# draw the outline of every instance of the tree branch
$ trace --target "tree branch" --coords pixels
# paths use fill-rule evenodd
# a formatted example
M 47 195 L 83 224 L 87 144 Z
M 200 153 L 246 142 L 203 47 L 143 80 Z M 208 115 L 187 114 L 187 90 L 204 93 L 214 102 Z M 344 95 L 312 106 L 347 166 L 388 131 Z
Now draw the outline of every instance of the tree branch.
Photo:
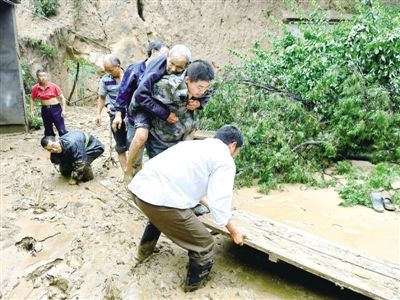
M 286 96 L 295 101 L 299 101 L 303 103 L 304 105 L 305 100 L 301 95 L 297 94 L 277 88 L 267 83 L 261 83 L 249 78 L 224 78 L 223 81 L 225 83 L 235 83 L 244 84 L 260 88 L 265 90 L 269 92 L 270 93 L 277 93 L 286 95 Z
M 76 72 L 74 81 L 72 89 L 69 96 L 67 100 L 67 104 L 70 104 L 71 103 L 71 99 L 75 89 L 79 76 L 79 69 L 80 65 L 79 60 L 76 64 Z
M 306 141 L 302 143 L 295 146 L 292 150 L 292 152 L 294 152 L 299 148 L 304 146 L 313 145 L 323 144 L 326 142 L 322 141 L 317 141 L 309 140 L 311 141 Z

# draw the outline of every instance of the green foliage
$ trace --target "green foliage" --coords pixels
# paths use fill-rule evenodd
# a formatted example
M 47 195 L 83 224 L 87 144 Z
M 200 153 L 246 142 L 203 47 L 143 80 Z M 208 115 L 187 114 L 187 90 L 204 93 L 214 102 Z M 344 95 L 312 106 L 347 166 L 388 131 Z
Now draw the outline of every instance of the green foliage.
M 43 124 L 41 117 L 37 115 L 32 116 L 34 117 L 29 117 L 29 128 L 32 129 L 36 129 L 36 130 L 40 129 L 40 128 Z
M 22 60 L 20 64 L 25 94 L 25 107 L 26 115 L 28 118 L 28 124 L 29 128 L 35 129 L 39 129 L 42 124 L 42 119 L 40 113 L 40 105 L 39 103 L 33 104 L 35 105 L 33 111 L 33 116 L 30 115 L 30 98 L 32 86 L 37 82 L 30 72 L 29 66 L 27 62 Z
M 30 71 L 29 66 L 26 61 L 21 61 L 21 64 L 20 62 L 22 76 L 24 89 L 26 95 L 30 94 L 31 93 L 31 89 L 32 87 L 36 82 L 35 78 L 33 76 Z
M 400 206 L 400 191 L 396 191 L 392 197 L 391 198 L 392 202 L 397 205 Z
M 391 188 L 391 183 L 394 178 L 396 178 L 400 179 L 400 166 L 398 165 L 394 165 L 392 166 L 386 163 L 380 163 L 375 167 L 370 176 L 368 181 L 368 185 L 372 188 L 377 189 L 383 189 L 387 190 Z
M 25 42 L 26 46 L 36 49 L 38 49 L 45 55 L 51 59 L 53 59 L 55 58 L 57 54 L 57 50 L 55 48 L 51 43 L 40 40 L 33 38 L 31 38 L 29 37 L 22 40 Z
M 87 61 L 86 59 L 81 58 L 77 60 L 65 60 L 64 62 L 64 66 L 66 66 L 68 70 L 68 79 L 72 82 L 76 79 L 76 75 L 78 70 L 78 66 L 79 64 L 78 82 L 77 80 L 79 98 L 84 98 L 85 94 L 84 80 L 88 79 L 92 79 L 93 76 L 96 72 L 96 68 Z
M 41 46 L 42 41 L 34 38 L 28 37 L 24 39 L 25 42 L 27 46 L 31 47 L 32 48 L 39 48 L 40 44 Z
M 349 174 L 352 169 L 352 164 L 348 161 L 339 161 L 337 164 L 336 169 L 338 174 Z
M 44 54 L 50 58 L 53 59 L 55 58 L 57 54 L 57 50 L 50 44 L 45 42 L 42 42 L 39 47 L 39 48 L 42 52 Z
M 400 179 L 400 166 L 395 164 L 380 163 L 369 173 L 364 172 L 362 173 L 356 171 L 348 170 L 348 184 L 341 189 L 339 193 L 343 200 L 344 201 L 340 204 L 344 206 L 363 205 L 369 207 L 371 207 L 370 193 L 374 191 L 385 190 L 387 191 L 391 189 L 391 184 L 395 178 Z M 400 198 L 399 191 L 396 191 L 392 199 L 395 203 L 400 204 Z M 359 174 L 355 179 L 354 174 Z
M 58 1 L 59 0 L 34 0 L 33 5 L 33 12 L 40 15 L 45 17 L 49 17 L 54 16 L 58 14 L 58 9 L 60 5 Z
M 376 2 L 354 6 L 355 14 L 353 19 L 332 25 L 319 10 L 314 13 L 309 23 L 299 25 L 302 36 L 292 34 L 289 27 L 285 28 L 283 36 L 274 39 L 272 50 L 264 50 L 261 42 L 256 42 L 248 55 L 235 51 L 231 52 L 242 60 L 242 64 L 226 66 L 226 75 L 215 84 L 216 92 L 201 114 L 201 128 L 216 130 L 223 124 L 236 123 L 244 133 L 247 146 L 242 150 L 237 162 L 239 172 L 238 183 L 249 185 L 257 179 L 265 191 L 283 182 L 296 182 L 316 184 L 313 174 L 335 161 L 356 156 L 370 156 L 374 162 L 387 161 L 400 162 L 400 42 L 400 7 L 387 8 Z M 339 171 L 345 173 L 349 168 L 349 163 L 340 163 Z
M 360 183 L 350 182 L 349 184 L 339 191 L 339 194 L 343 200 L 340 204 L 342 206 L 348 206 L 361 205 L 369 207 L 371 207 L 371 202 L 369 198 L 370 192 L 370 191 L 366 185 Z
M 30 129 L 40 129 L 40 128 L 43 124 L 40 111 L 40 103 L 36 101 L 34 103 L 33 114 L 31 117 L 30 112 L 30 93 L 25 94 L 25 109 L 26 115 L 28 118 L 28 125 Z

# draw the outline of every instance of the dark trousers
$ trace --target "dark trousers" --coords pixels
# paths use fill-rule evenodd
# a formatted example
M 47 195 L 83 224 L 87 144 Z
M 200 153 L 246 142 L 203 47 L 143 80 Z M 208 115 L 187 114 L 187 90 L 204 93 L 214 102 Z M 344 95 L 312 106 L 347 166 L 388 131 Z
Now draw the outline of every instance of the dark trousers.
M 55 105 L 43 106 L 42 105 L 41 111 L 41 115 L 42 117 L 45 130 L 44 135 L 47 136 L 55 136 L 55 134 L 53 128 L 53 124 L 55 125 L 59 134 L 59 136 L 61 136 L 68 132 L 65 127 L 64 120 L 65 119 L 61 116 L 62 108 L 60 104 Z
M 90 164 L 104 152 L 104 146 L 99 140 L 92 136 L 91 137 L 90 135 L 88 144 L 86 147 L 86 153 L 88 157 L 88 163 Z
M 110 115 L 110 128 L 113 134 L 114 139 L 116 143 L 115 147 L 115 151 L 118 153 L 123 153 L 129 150 L 129 145 L 127 145 L 127 130 L 126 125 L 124 119 L 122 122 L 120 130 L 119 128 L 115 133 L 112 129 L 112 123 L 115 118 L 115 115 Z
M 74 167 L 74 161 L 63 161 L 59 159 L 60 154 L 51 154 L 51 161 L 56 164 L 60 164 L 60 173 L 66 177 L 70 176 L 73 171 L 76 171 L 79 180 L 86 181 L 93 179 L 93 175 L 90 164 L 104 152 L 104 146 L 99 140 L 92 136 L 89 136 L 89 140 L 87 145 L 85 149 L 88 159 L 88 164 L 82 168 L 77 171 Z

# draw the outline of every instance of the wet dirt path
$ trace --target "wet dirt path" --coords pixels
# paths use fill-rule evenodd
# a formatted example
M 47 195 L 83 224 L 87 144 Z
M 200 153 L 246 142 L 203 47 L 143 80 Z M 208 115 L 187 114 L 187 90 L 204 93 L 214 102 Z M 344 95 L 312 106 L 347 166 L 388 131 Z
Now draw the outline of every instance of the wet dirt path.
M 237 247 L 228 239 L 216 235 L 218 255 L 207 287 L 190 294 L 184 294 L 180 287 L 186 275 L 187 254 L 163 236 L 158 245 L 158 252 L 143 264 L 137 266 L 133 255 L 147 219 L 114 194 L 126 192 L 124 186 L 118 182 L 121 174 L 117 167 L 104 168 L 103 164 L 109 156 L 108 120 L 105 114 L 101 128 L 94 125 L 95 108 L 70 107 L 66 121 L 69 130 L 81 129 L 96 135 L 106 146 L 106 153 L 93 163 L 95 180 L 75 186 L 69 186 L 66 179 L 61 178 L 49 161 L 49 154 L 40 147 L 41 130 L 29 133 L 1 135 L 1 159 L 1 292 L 1 299 L 206 299 L 324 299 L 363 298 L 348 291 L 342 291 L 331 283 L 287 265 L 269 263 L 265 255 L 246 247 Z M 304 206 L 285 199 L 265 208 L 274 217 L 292 226 L 298 225 L 304 229 L 318 227 L 313 219 L 307 219 L 306 225 L 294 217 L 285 206 Z M 255 200 L 264 200 L 253 190 L 240 190 L 235 197 L 235 205 L 251 210 L 257 207 Z M 326 213 L 327 207 L 322 205 L 320 213 Z

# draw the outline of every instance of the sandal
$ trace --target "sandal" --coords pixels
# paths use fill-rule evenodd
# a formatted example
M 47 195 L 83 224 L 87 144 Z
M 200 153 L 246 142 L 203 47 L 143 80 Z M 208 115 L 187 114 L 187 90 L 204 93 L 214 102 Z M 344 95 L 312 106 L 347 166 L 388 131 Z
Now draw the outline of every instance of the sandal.
M 384 212 L 383 199 L 383 198 L 379 193 L 373 192 L 371 194 L 371 200 L 373 209 L 378 212 Z
M 383 198 L 382 200 L 383 206 L 386 210 L 391 211 L 395 211 L 396 209 L 395 205 L 392 202 L 390 198 Z

